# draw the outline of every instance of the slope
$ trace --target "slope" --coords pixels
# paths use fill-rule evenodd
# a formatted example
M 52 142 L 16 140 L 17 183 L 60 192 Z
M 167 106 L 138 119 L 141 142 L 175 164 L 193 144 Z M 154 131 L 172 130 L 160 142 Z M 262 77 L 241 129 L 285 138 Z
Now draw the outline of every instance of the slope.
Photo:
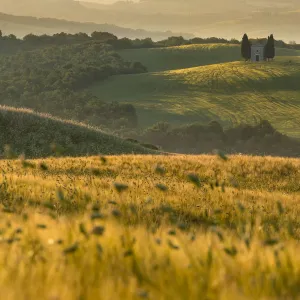
M 273 62 L 257 64 L 241 62 L 234 62 L 210 65 L 192 68 L 128 76 L 117 76 L 96 85 L 90 89 L 102 99 L 131 103 L 136 106 L 141 125 L 148 126 L 159 121 L 165 121 L 175 124 L 181 124 L 193 122 L 208 122 L 213 119 L 219 121 L 224 125 L 233 125 L 243 122 L 255 122 L 259 119 L 266 119 L 272 123 L 276 129 L 291 136 L 300 137 L 300 91 L 299 87 L 300 73 L 300 60 L 296 57 L 282 57 Z
M 85 125 L 52 117 L 48 115 L 39 114 L 29 110 L 6 107 L 0 106 L 0 150 L 6 149 L 2 155 L 17 155 L 24 154 L 29 157 L 43 157 L 52 155 L 69 156 L 78 156 L 90 154 L 114 154 L 137 153 L 145 154 L 153 152 L 139 145 L 131 143 L 107 134 L 96 128 L 89 127 Z M 10 145 L 10 150 L 6 145 Z
M 118 52 L 126 61 L 139 61 L 148 68 L 148 70 L 152 72 L 187 68 L 192 67 L 227 62 L 236 61 L 241 59 L 240 45 L 230 44 L 195 44 L 191 45 L 162 48 L 138 49 L 134 49 L 122 50 Z M 300 56 L 300 50 L 293 50 L 291 49 L 277 48 L 277 56 Z

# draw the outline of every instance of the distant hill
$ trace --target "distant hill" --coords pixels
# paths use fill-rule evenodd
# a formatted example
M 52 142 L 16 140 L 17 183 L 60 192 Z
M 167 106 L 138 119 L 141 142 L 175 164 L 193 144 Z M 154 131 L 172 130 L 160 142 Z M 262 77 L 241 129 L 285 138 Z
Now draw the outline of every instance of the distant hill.
M 176 33 L 169 31 L 161 32 L 163 31 L 149 31 L 141 29 L 134 29 L 122 27 L 111 24 L 103 24 L 69 21 L 61 19 L 49 18 L 42 18 L 27 16 L 19 16 L 1 13 L 0 14 L 0 28 L 4 34 L 13 34 L 19 37 L 22 37 L 30 33 L 38 35 L 47 34 L 53 34 L 61 32 L 74 34 L 80 32 L 89 34 L 95 31 L 100 31 L 113 33 L 115 35 L 120 38 L 126 37 L 131 39 L 140 38 L 146 38 L 150 37 L 154 40 L 158 40 L 165 39 L 173 35 L 182 35 L 188 38 L 194 37 L 192 34 L 184 33 Z
M 298 29 L 300 25 L 300 4 L 298 0 L 261 0 L 254 1 L 246 0 L 223 0 L 213 1 L 205 0 L 174 1 L 164 0 L 160 1 L 152 0 L 138 2 L 130 1 L 120 1 L 112 5 L 102 5 L 72 0 L 0 0 L 0 11 L 8 14 L 63 19 L 78 22 L 89 22 L 105 24 L 114 24 L 121 27 L 136 29 L 144 29 L 150 33 L 142 32 L 138 35 L 122 34 L 122 36 L 133 37 L 151 37 L 157 40 L 174 34 L 169 32 L 165 36 L 166 31 L 172 30 L 175 35 L 184 35 L 188 33 L 203 37 L 216 36 L 228 38 L 240 38 L 244 32 L 248 32 L 252 37 L 266 36 L 272 33 L 279 39 L 290 41 L 296 40 L 300 42 L 300 37 Z M 35 33 L 43 33 L 35 28 L 26 28 Z M 53 33 L 51 30 L 46 33 Z
M 112 5 L 98 5 L 94 3 L 80 2 L 87 8 L 96 10 L 98 8 L 99 14 L 110 16 L 110 20 L 118 19 L 113 23 L 134 28 L 147 28 L 153 30 L 164 30 L 171 29 L 174 31 L 181 31 L 190 32 L 198 36 L 207 37 L 216 35 L 228 38 L 240 38 L 243 33 L 246 32 L 255 37 L 268 35 L 273 32 L 277 38 L 289 41 L 295 40 L 300 42 L 300 37 L 298 29 L 300 25 L 300 4 L 299 0 L 260 0 L 253 1 L 249 0 L 217 0 L 213 1 L 207 0 L 188 0 L 190 1 L 178 0 L 174 1 L 170 0 L 148 0 L 139 2 L 127 1 L 119 1 Z
M 176 125 L 197 122 L 206 123 L 213 120 L 217 121 L 226 126 L 231 126 L 241 123 L 252 123 L 264 119 L 270 121 L 277 130 L 291 136 L 300 137 L 300 93 L 299 89 L 300 71 L 300 57 L 287 56 L 300 54 L 296 50 L 277 49 L 277 55 L 285 55 L 281 57 L 277 56 L 275 62 L 257 64 L 238 61 L 226 63 L 214 63 L 215 56 L 214 51 L 221 51 L 217 46 L 211 45 L 211 50 L 207 50 L 208 45 L 197 45 L 196 47 L 199 57 L 193 53 L 192 46 L 165 49 L 149 52 L 147 65 L 145 52 L 140 53 L 140 61 L 142 57 L 147 66 L 152 66 L 152 73 L 111 77 L 108 81 L 102 82 L 91 87 L 91 91 L 105 101 L 113 99 L 122 103 L 129 103 L 135 105 L 140 122 L 140 126 L 148 127 L 161 120 Z M 201 66 L 171 70 L 173 63 L 175 68 L 179 66 L 180 51 L 189 53 L 191 58 L 187 60 L 187 67 L 193 63 Z M 226 49 L 231 46 L 226 45 L 222 57 L 221 53 L 219 59 L 233 60 L 232 53 Z M 169 60 L 164 62 L 165 50 L 170 52 Z M 235 45 L 237 55 L 236 60 L 240 60 L 239 47 Z M 155 58 L 161 62 L 161 66 L 153 63 Z M 169 67 L 171 71 L 157 71 Z M 127 58 L 130 55 L 126 51 Z M 206 61 L 209 65 L 204 65 Z
M 10 145 L 12 151 L 18 155 L 25 153 L 26 157 L 36 158 L 37 157 L 43 157 L 55 155 L 64 156 L 78 156 L 102 154 L 128 154 L 132 153 L 141 154 L 155 153 L 153 151 L 145 148 L 137 144 L 133 144 L 129 142 L 105 133 L 98 129 L 81 124 L 52 117 L 49 115 L 39 114 L 29 110 L 21 109 L 16 109 L 8 107 L 0 106 L 0 151 L 3 157 L 3 151 L 6 145 Z
M 148 71 L 154 72 L 187 68 L 212 64 L 227 62 L 236 61 L 241 59 L 241 54 L 240 45 L 230 44 L 223 44 L 198 44 L 161 48 L 137 49 L 126 49 L 118 52 L 121 56 L 121 57 L 127 61 L 138 61 L 147 67 Z M 300 56 L 300 50 L 276 48 L 277 56 Z

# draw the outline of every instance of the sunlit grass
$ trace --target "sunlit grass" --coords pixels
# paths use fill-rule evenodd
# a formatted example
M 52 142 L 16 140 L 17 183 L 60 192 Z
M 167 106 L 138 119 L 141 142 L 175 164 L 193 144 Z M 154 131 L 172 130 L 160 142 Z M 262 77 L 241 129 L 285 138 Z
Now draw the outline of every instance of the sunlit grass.
M 268 158 L 237 156 L 228 157 L 220 152 L 217 156 L 126 156 L 33 160 L 0 161 L 0 196 L 1 200 L 0 225 L 0 262 L 1 266 L 0 285 L 0 297 L 4 299 L 219 299 L 268 299 L 277 298 L 296 299 L 300 294 L 300 243 L 300 225 L 299 221 L 300 205 L 300 161 L 296 159 Z
M 268 120 L 278 130 L 291 136 L 300 137 L 300 129 L 298 119 L 300 119 L 300 92 L 298 83 L 300 78 L 300 61 L 298 57 L 277 57 L 276 61 L 267 63 L 257 63 L 233 62 L 217 64 L 130 76 L 117 76 L 105 82 L 92 87 L 92 91 L 106 100 L 114 100 L 133 104 L 137 108 L 140 126 L 148 126 L 159 121 L 166 121 L 175 125 L 196 122 L 208 122 L 215 119 L 227 127 L 242 123 L 254 123 L 262 119 Z

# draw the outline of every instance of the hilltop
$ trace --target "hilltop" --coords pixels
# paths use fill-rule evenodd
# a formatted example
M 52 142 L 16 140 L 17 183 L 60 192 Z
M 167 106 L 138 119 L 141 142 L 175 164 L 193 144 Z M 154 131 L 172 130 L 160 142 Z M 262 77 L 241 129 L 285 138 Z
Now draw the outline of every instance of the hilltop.
M 286 49 L 277 49 L 277 55 L 286 55 L 281 57 L 277 56 L 274 62 L 258 64 L 248 63 L 238 61 L 223 63 L 218 63 L 196 67 L 134 75 L 116 76 L 104 82 L 95 85 L 90 89 L 94 94 L 107 101 L 113 99 L 120 102 L 133 104 L 136 108 L 142 125 L 146 127 L 162 120 L 176 125 L 197 122 L 207 123 L 212 120 L 220 121 L 222 125 L 230 126 L 242 123 L 252 123 L 264 119 L 269 121 L 278 130 L 291 136 L 300 137 L 300 129 L 298 120 L 300 116 L 300 95 L 298 84 L 300 77 L 300 58 L 287 55 L 299 55 L 299 51 Z M 191 55 L 191 59 L 187 59 L 187 65 L 204 62 L 213 63 L 215 57 L 215 53 L 223 59 L 234 60 L 233 54 L 229 50 L 231 46 L 225 46 L 225 54 L 221 56 L 222 51 L 219 47 L 211 46 L 213 50 L 207 51 L 207 46 L 192 46 L 159 50 L 155 49 L 150 51 L 148 64 L 146 63 L 147 57 L 142 58 L 146 50 L 140 50 L 140 59 L 148 66 L 153 65 L 152 70 L 170 68 L 174 62 L 178 56 L 171 53 L 181 50 L 183 54 L 187 51 L 206 52 L 207 56 L 197 58 L 197 54 Z M 164 55 L 159 59 L 159 55 L 165 51 L 170 54 L 170 62 L 162 63 L 161 67 L 153 63 L 155 57 L 162 62 Z M 238 53 L 238 46 L 232 46 L 233 52 Z M 239 60 L 239 55 L 235 60 Z
M 63 156 L 80 156 L 102 154 L 129 154 L 133 153 L 140 154 L 145 154 L 154 152 L 139 145 L 128 142 L 121 139 L 105 133 L 99 129 L 87 126 L 86 125 L 53 117 L 49 115 L 41 114 L 36 113 L 30 110 L 12 108 L 0 106 L 0 153 L 4 150 L 5 145 L 9 145 L 10 149 L 6 148 L 6 153 L 1 153 L 9 156 L 13 154 L 19 155 L 24 153 L 26 157 L 43 157 L 56 155 Z
M 161 48 L 135 49 L 128 49 L 117 51 L 126 61 L 138 61 L 147 67 L 148 71 L 153 72 L 188 68 L 192 67 L 236 61 L 241 59 L 241 52 L 239 44 L 224 44 L 222 43 L 214 44 L 208 43 L 210 44 L 195 44 L 180 46 L 176 46 Z M 276 53 L 277 56 L 300 56 L 300 50 L 277 48 Z

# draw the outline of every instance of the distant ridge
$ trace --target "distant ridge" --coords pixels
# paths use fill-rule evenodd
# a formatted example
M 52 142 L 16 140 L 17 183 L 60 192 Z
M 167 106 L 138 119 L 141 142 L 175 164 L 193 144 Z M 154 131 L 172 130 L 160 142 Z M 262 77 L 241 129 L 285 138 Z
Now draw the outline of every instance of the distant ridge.
M 70 33 L 74 34 L 79 32 L 90 33 L 94 31 L 103 31 L 112 33 L 120 38 L 126 37 L 129 38 L 147 38 L 149 37 L 155 40 L 165 39 L 174 35 L 178 36 L 181 35 L 188 38 L 194 37 L 193 35 L 188 33 L 176 33 L 169 31 L 161 32 L 163 31 L 149 31 L 142 29 L 135 29 L 127 28 L 105 23 L 101 24 L 90 22 L 78 22 L 61 19 L 51 18 L 43 18 L 28 16 L 20 16 L 2 13 L 0 11 L 0 28 L 4 34 L 14 34 L 18 36 L 23 36 L 29 33 L 38 34 L 52 34 L 62 32 Z

